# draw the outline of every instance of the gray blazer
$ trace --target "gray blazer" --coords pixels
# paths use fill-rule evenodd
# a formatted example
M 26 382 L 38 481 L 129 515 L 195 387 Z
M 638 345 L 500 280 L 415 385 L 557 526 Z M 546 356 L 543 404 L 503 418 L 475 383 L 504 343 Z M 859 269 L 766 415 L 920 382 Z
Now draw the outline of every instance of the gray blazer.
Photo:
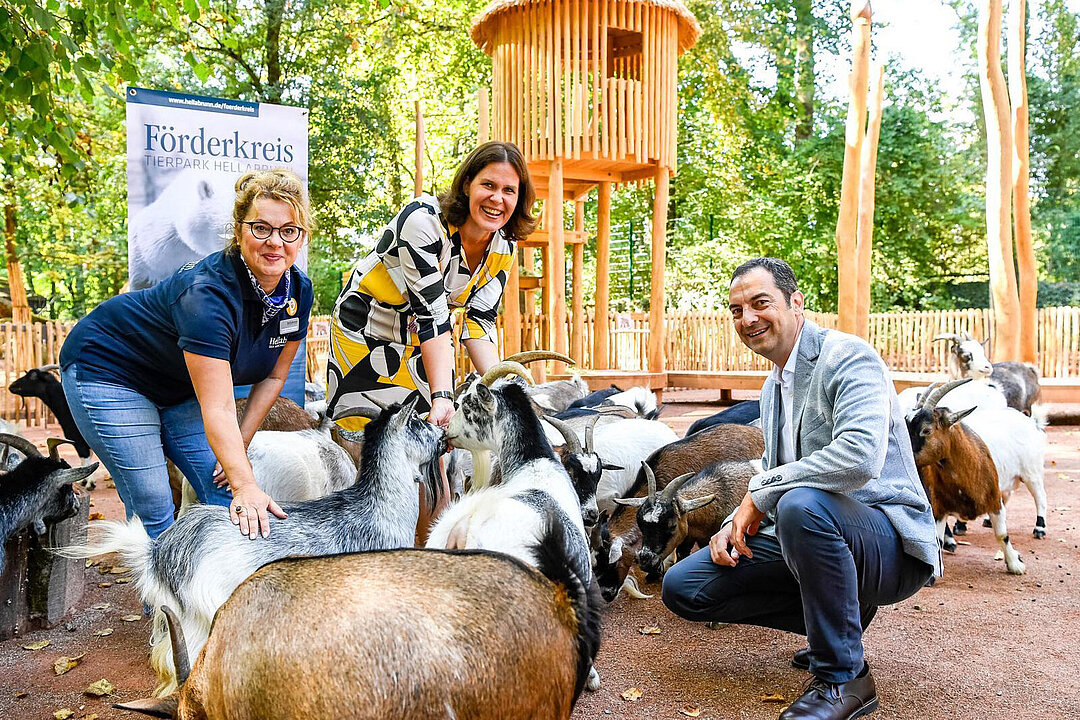
M 772 377 L 767 378 L 761 392 L 761 415 L 765 444 L 764 471 L 752 478 L 749 487 L 755 506 L 768 514 L 762 529 L 770 533 L 775 507 L 784 493 L 795 487 L 811 487 L 841 493 L 867 505 L 881 508 L 900 536 L 906 553 L 931 565 L 938 576 L 941 572 L 941 558 L 936 538 L 935 522 L 914 461 L 906 424 L 886 365 L 872 347 L 860 338 L 836 331 L 825 330 L 806 319 L 797 351 L 792 412 L 795 462 L 777 465 L 779 387 Z

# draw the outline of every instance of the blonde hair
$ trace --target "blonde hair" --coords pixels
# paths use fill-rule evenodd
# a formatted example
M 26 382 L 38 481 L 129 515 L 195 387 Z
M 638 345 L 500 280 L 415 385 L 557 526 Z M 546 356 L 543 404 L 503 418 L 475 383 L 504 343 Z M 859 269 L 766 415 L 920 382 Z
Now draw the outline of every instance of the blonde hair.
M 296 224 L 309 236 L 313 226 L 310 207 L 303 183 L 297 174 L 288 168 L 277 168 L 267 171 L 255 171 L 247 173 L 238 179 L 235 185 L 234 226 L 233 236 L 226 248 L 227 252 L 238 250 L 243 221 L 257 199 L 266 198 L 287 203 L 292 207 Z

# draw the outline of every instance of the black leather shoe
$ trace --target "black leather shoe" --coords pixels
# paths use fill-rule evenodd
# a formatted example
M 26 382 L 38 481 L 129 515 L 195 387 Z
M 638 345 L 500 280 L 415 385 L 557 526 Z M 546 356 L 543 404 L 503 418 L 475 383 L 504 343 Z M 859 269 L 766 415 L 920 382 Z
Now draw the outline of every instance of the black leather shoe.
M 812 679 L 805 692 L 780 715 L 779 720 L 850 720 L 870 714 L 878 708 L 878 701 L 875 683 L 869 670 L 866 675 L 841 684 L 828 683 L 817 678 Z
M 810 662 L 810 649 L 808 646 L 794 652 L 791 662 L 792 667 L 803 670 L 809 670 Z

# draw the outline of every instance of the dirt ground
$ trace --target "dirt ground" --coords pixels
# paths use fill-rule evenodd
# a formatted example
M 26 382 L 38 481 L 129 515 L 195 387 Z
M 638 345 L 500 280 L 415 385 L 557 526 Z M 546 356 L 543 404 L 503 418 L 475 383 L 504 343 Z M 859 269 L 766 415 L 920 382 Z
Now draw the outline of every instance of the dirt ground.
M 945 577 L 901 604 L 882 608 L 865 636 L 867 657 L 877 681 L 881 707 L 874 718 L 1015 720 L 1080 718 L 1080 584 L 1080 426 L 1049 427 L 1046 478 L 1048 508 L 1046 540 L 1031 539 L 1035 505 L 1025 489 L 1017 490 L 1008 506 L 1011 536 L 1027 567 L 1025 576 L 1009 576 L 994 555 L 997 549 L 991 531 L 975 522 L 955 555 L 947 556 Z M 715 630 L 676 618 L 659 601 L 659 585 L 641 588 L 655 597 L 640 601 L 622 595 L 605 610 L 603 644 L 596 662 L 604 683 L 597 693 L 585 693 L 575 709 L 574 719 L 723 718 L 771 719 L 798 694 L 809 675 L 789 667 L 791 654 L 804 644 L 799 636 L 751 627 L 725 626 Z M 128 718 L 136 715 L 110 708 L 111 703 L 146 696 L 155 683 L 147 664 L 149 627 L 131 584 L 117 582 L 123 575 L 101 573 L 101 568 L 119 561 L 110 557 L 86 571 L 86 592 L 67 624 L 0 643 L 0 718 L 49 720 L 57 710 L 70 709 L 72 718 Z M 680 434 L 692 420 L 715 412 L 718 407 L 699 403 L 701 396 L 669 394 L 663 416 Z M 114 491 L 100 484 L 93 494 L 94 510 L 113 520 L 124 514 Z M 104 677 L 116 687 L 113 695 L 100 699 L 83 694 L 84 688 Z M 82 655 L 80 664 L 58 677 L 52 667 L 59 657 Z M 22 646 L 49 639 L 43 650 L 27 650 Z M 653 625 L 660 633 L 641 633 Z M 44 432 L 28 433 L 36 441 Z

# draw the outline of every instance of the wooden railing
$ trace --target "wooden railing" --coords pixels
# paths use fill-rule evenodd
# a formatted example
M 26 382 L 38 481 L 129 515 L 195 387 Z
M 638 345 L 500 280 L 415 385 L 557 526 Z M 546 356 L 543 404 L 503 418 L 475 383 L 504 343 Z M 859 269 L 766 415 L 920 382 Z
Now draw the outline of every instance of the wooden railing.
M 989 310 L 960 310 L 870 314 L 870 341 L 893 370 L 903 372 L 947 372 L 949 343 L 931 341 L 937 334 L 969 332 L 975 338 L 992 338 Z M 747 350 L 737 336 L 728 312 L 672 312 L 667 314 L 667 370 L 701 371 L 770 369 L 766 361 Z M 34 426 L 56 421 L 38 399 L 24 400 L 7 391 L 8 385 L 31 368 L 57 362 L 60 349 L 74 322 L 0 323 L 0 418 L 10 421 L 19 420 Z M 1080 307 L 1041 308 L 1038 313 L 1039 365 L 1043 378 L 1080 378 Z M 648 313 L 611 314 L 609 329 L 609 353 L 612 369 L 641 372 L 648 368 Z M 329 316 L 313 316 L 309 325 L 307 349 L 307 379 L 322 382 L 325 378 L 326 359 L 329 351 Z M 527 349 L 541 348 L 547 319 L 538 313 L 522 316 L 522 348 Z M 591 370 L 595 324 L 591 310 L 586 310 L 584 326 L 584 356 L 578 367 Z M 463 348 L 455 342 L 458 378 L 471 368 Z M 835 327 L 836 315 L 810 312 L 808 316 L 823 327 Z M 500 317 L 497 328 L 501 356 L 504 332 Z M 567 336 L 572 333 L 572 318 L 567 318 Z M 455 339 L 460 329 L 455 325 Z

